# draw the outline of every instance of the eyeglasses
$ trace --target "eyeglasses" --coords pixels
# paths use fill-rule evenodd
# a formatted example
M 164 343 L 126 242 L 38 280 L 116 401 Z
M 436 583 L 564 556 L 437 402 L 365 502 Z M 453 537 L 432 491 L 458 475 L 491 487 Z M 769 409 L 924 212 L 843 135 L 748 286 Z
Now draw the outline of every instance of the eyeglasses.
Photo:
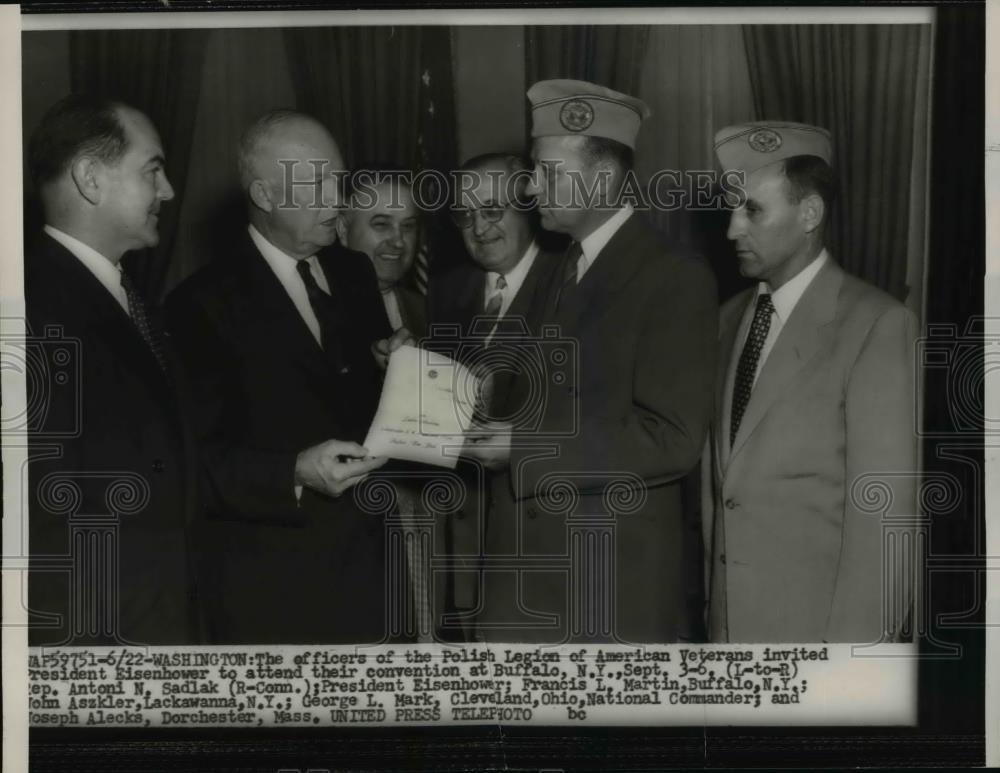
M 475 209 L 458 208 L 451 210 L 451 216 L 455 224 L 462 230 L 472 227 L 474 220 L 475 213 L 478 212 L 485 222 L 492 224 L 499 222 L 504 216 L 506 209 L 504 206 L 488 206 Z

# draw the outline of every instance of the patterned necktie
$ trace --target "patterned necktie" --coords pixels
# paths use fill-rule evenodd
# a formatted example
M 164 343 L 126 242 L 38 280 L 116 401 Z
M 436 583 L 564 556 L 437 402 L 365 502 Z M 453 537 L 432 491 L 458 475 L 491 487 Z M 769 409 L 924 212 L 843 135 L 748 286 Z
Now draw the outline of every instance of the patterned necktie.
M 481 422 L 488 421 L 490 416 L 489 407 L 492 402 L 494 381 L 492 371 L 488 361 L 480 361 L 473 370 L 480 380 L 480 389 L 474 407 L 474 419 Z M 500 321 L 500 315 L 503 299 L 503 291 L 508 286 L 504 277 L 500 274 L 494 284 L 494 293 L 487 302 L 484 313 L 489 325 L 488 335 L 482 339 L 482 345 L 485 350 L 493 341 L 492 337 L 495 332 Z
M 566 304 L 575 291 L 578 281 L 578 266 L 579 260 L 582 255 L 582 245 L 575 241 L 570 244 L 564 259 L 562 281 L 558 294 L 556 305 L 557 309 L 561 306 Z
M 311 270 L 308 259 L 299 259 L 296 268 L 304 283 L 310 303 L 320 327 L 320 345 L 333 363 L 335 370 L 339 373 L 344 374 L 350 371 L 343 356 L 342 345 L 342 322 L 339 307 L 335 300 L 320 288 Z
M 144 302 L 133 283 L 126 273 L 121 271 L 121 284 L 125 292 L 130 316 L 140 335 L 152 352 L 163 372 L 168 373 L 167 365 L 163 349 L 163 342 L 158 330 L 151 325 Z
M 754 382 L 754 378 L 761 351 L 770 329 L 771 315 L 774 310 L 770 294 L 763 293 L 758 296 L 754 315 L 749 334 L 739 359 L 733 394 L 730 433 L 730 447 L 733 444 L 746 408 L 749 402 Z
M 499 275 L 494 284 L 494 294 L 489 298 L 485 308 L 485 314 L 490 320 L 490 330 L 493 331 L 498 323 L 503 302 L 503 290 L 507 288 L 507 283 L 503 275 Z

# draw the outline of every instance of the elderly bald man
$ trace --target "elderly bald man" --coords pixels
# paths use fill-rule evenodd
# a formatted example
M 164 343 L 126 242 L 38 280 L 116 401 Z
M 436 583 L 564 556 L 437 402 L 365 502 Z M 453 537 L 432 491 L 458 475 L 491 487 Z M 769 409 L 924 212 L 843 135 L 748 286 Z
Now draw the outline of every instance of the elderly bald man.
M 361 444 L 377 405 L 382 374 L 371 354 L 372 343 L 389 335 L 374 271 L 367 257 L 336 244 L 343 162 L 338 146 L 324 126 L 308 115 L 282 109 L 257 118 L 240 139 L 238 164 L 250 224 L 232 237 L 230 252 L 183 283 L 168 299 L 168 319 L 195 388 L 198 426 L 213 494 L 204 528 L 202 564 L 210 631 L 214 641 L 225 643 L 323 643 L 379 641 L 384 637 L 385 580 L 383 519 L 360 511 L 349 489 L 386 460 L 370 458 Z

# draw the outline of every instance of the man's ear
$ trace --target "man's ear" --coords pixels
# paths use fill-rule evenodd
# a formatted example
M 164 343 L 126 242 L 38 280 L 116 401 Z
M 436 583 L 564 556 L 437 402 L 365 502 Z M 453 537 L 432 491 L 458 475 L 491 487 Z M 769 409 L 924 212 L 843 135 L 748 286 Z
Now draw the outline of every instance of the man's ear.
M 100 162 L 91 156 L 82 156 L 74 160 L 70 168 L 71 177 L 80 195 L 92 205 L 97 205 L 100 201 L 101 195 Z
M 346 220 L 347 214 L 342 209 L 335 223 L 335 227 L 340 244 L 346 246 L 347 244 L 347 227 Z
M 270 213 L 274 207 L 274 203 L 272 202 L 268 184 L 264 180 L 256 179 L 251 182 L 248 191 L 249 197 L 254 206 L 266 212 Z
M 799 205 L 800 211 L 800 218 L 806 233 L 811 233 L 820 227 L 823 221 L 825 210 L 825 205 L 821 196 L 816 193 L 810 193 L 803 197 Z

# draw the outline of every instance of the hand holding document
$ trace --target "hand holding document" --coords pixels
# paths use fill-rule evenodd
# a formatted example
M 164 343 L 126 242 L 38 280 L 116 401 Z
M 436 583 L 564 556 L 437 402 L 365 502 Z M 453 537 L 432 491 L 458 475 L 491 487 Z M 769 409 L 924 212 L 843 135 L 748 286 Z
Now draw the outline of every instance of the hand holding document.
M 429 464 L 453 469 L 456 465 L 474 414 L 475 400 L 480 388 L 480 380 L 466 367 L 446 356 L 409 345 L 402 345 L 391 353 L 378 408 L 364 444 L 370 454 Z
M 486 422 L 482 423 L 474 423 L 466 435 L 466 443 L 461 454 L 468 459 L 476 460 L 488 469 L 496 471 L 505 468 L 509 463 L 510 459 L 512 436 L 512 424 L 504 422 Z
M 376 341 L 371 348 L 377 364 L 383 370 L 385 370 L 391 353 L 397 349 L 402 345 L 415 345 L 416 340 L 412 333 L 404 327 L 399 329 L 390 337 Z

